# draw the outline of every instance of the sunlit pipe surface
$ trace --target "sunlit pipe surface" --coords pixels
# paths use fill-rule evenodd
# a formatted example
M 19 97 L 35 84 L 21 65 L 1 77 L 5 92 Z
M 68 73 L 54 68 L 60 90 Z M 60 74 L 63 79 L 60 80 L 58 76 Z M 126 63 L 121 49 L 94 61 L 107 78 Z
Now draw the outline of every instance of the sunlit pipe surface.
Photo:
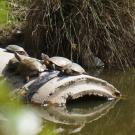
M 7 50 L 3 49 L 0 48 L 0 73 L 1 75 L 3 71 L 7 64 L 8 64 L 9 60 L 13 58 L 14 56 L 14 54 L 13 53 L 9 53 L 5 51 Z
M 27 88 L 26 100 L 27 100 L 33 103 L 45 105 L 51 104 L 61 106 L 65 105 L 68 99 L 74 100 L 77 99 L 86 95 L 90 96 L 93 95 L 101 97 L 105 97 L 108 100 L 112 100 L 118 98 L 116 97 L 120 97 L 120 93 L 114 86 L 103 80 L 87 75 L 67 76 L 62 76 L 58 75 L 60 71 L 51 71 L 53 72 L 48 71 L 41 74 L 39 78 L 34 79 L 28 83 L 26 85 L 23 80 L 20 76 L 16 76 L 12 74 L 8 77 L 8 78 L 15 87 L 16 88 L 24 87 Z M 11 53 L 4 52 L 2 51 L 4 50 L 0 51 L 0 60 L 2 61 L 0 64 L 0 68 L 1 66 L 0 72 L 2 72 L 6 66 L 6 65 L 10 59 L 14 57 L 15 56 Z
M 90 96 L 94 95 L 94 96 L 106 98 L 108 100 L 112 100 L 117 98 L 120 97 L 120 92 L 112 85 L 105 81 L 101 79 L 96 78 L 88 75 L 68 76 L 61 76 L 57 75 L 60 73 L 58 71 L 55 71 L 51 72 L 46 72 L 42 75 L 36 80 L 28 86 L 27 87 L 28 91 L 26 97 L 26 99 L 30 101 L 31 102 L 38 104 L 41 104 L 45 106 L 49 104 L 58 106 L 62 106 L 66 104 L 68 100 L 74 100 L 87 95 Z M 38 85 L 41 84 L 42 84 L 43 81 L 43 85 Z

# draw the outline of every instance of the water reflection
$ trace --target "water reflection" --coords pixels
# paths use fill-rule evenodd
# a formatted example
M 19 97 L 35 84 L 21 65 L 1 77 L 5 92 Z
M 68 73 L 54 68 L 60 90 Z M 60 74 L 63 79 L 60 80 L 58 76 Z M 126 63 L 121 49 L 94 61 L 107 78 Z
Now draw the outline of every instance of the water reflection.
M 102 104 L 98 105 L 95 104 L 98 102 L 94 102 L 93 106 L 89 107 L 91 108 L 90 110 L 88 105 L 87 107 L 87 104 L 83 104 L 83 108 L 81 111 L 80 106 L 81 105 L 76 105 L 73 107 L 66 108 L 62 109 L 50 108 L 46 110 L 42 110 L 42 116 L 44 116 L 44 118 L 52 123 L 56 124 L 56 131 L 62 134 L 67 135 L 71 133 L 73 133 L 77 135 L 91 135 L 89 134 L 96 135 L 117 135 L 126 135 L 131 134 L 129 135 L 134 135 L 135 131 L 135 80 L 135 72 L 134 70 L 126 72 L 114 71 L 104 71 L 99 77 L 108 81 L 116 87 L 126 98 L 119 101 L 120 102 L 115 103 L 107 102 L 104 104 L 102 109 Z M 80 117 L 78 118 L 77 116 L 82 116 Z M 84 114 L 84 118 L 82 115 Z M 90 114 L 92 115 L 87 115 Z
M 44 119 L 57 124 L 57 131 L 66 133 L 64 134 L 71 133 L 76 133 L 81 131 L 87 124 L 97 120 L 103 116 L 113 108 L 114 106 L 118 101 L 117 99 L 116 101 L 104 102 L 106 101 L 101 102 L 101 101 L 77 103 L 69 106 L 67 108 L 65 107 L 56 107 L 52 106 L 44 108 L 41 109 L 40 112 L 41 117 L 44 118 Z

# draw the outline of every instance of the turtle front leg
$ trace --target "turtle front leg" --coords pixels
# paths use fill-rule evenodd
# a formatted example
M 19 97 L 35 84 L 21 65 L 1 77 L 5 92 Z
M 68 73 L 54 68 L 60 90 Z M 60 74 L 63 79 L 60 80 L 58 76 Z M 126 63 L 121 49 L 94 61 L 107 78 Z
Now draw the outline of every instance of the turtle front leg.
M 56 70 L 56 68 L 55 64 L 52 64 L 53 71 L 54 70 Z
M 28 83 L 30 79 L 30 76 L 26 76 L 25 78 L 25 82 Z

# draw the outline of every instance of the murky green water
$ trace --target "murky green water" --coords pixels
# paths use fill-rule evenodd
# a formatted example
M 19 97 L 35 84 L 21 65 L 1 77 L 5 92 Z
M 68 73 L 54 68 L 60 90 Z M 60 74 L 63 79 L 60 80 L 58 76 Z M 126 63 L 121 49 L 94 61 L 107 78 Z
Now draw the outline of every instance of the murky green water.
M 121 100 L 116 104 L 112 110 L 111 110 L 104 116 L 100 119 L 92 123 L 87 125 L 81 133 L 83 134 L 87 134 L 90 133 L 94 135 L 129 135 L 127 134 L 134 135 L 135 133 L 135 73 L 134 71 L 126 72 L 125 73 L 116 71 L 106 72 L 104 71 L 100 77 L 108 81 L 112 84 L 119 90 L 120 90 L 125 99 Z
M 123 73 L 124 72 L 112 71 L 104 71 L 99 77 L 105 80 L 106 80 L 112 84 L 122 93 L 123 97 L 123 99 L 119 101 L 107 102 L 99 102 L 101 101 L 94 102 L 88 103 L 90 102 L 85 102 L 85 104 L 74 104 L 74 105 L 67 108 L 58 108 L 50 107 L 46 109 L 47 108 L 35 108 L 39 111 L 38 116 L 39 116 L 44 119 L 45 126 L 47 129 L 46 125 L 51 125 L 51 127 L 56 127 L 52 129 L 54 133 L 57 133 L 63 135 L 73 134 L 80 135 L 126 135 L 131 134 L 129 135 L 134 135 L 135 131 L 135 71 L 131 71 Z M 3 126 L 1 120 L 0 122 L 0 126 Z M 52 133 L 46 134 L 46 130 L 44 134 L 49 135 Z
M 64 134 L 65 135 L 71 133 L 82 135 L 128 135 L 128 134 L 133 135 L 135 134 L 135 72 L 133 71 L 122 73 L 124 72 L 112 71 L 104 71 L 100 76 L 100 78 L 102 78 L 108 81 L 115 86 L 116 86 L 117 89 L 121 91 L 122 94 L 124 99 L 117 102 L 116 104 L 114 103 L 110 104 L 107 108 L 107 103 L 102 103 L 102 107 L 100 108 L 97 104 L 97 110 L 95 111 L 91 110 L 92 111 L 88 113 L 92 113 L 91 116 L 94 113 L 97 113 L 97 116 L 82 118 L 84 122 L 85 123 L 82 122 L 79 127 L 79 125 L 73 126 L 73 121 L 71 125 L 69 125 L 57 124 L 56 127 L 59 128 L 64 128 L 64 131 L 60 134 Z M 89 108 L 86 104 L 86 109 L 84 105 L 83 106 L 87 112 Z

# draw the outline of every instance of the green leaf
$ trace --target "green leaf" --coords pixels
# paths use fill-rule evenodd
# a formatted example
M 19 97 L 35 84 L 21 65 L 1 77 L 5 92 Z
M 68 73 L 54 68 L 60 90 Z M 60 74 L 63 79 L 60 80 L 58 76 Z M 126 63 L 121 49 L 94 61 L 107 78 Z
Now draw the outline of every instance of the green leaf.
M 8 22 L 8 11 L 9 13 L 8 5 L 7 1 L 3 0 L 0 0 L 0 27 L 1 27 L 5 26 Z

